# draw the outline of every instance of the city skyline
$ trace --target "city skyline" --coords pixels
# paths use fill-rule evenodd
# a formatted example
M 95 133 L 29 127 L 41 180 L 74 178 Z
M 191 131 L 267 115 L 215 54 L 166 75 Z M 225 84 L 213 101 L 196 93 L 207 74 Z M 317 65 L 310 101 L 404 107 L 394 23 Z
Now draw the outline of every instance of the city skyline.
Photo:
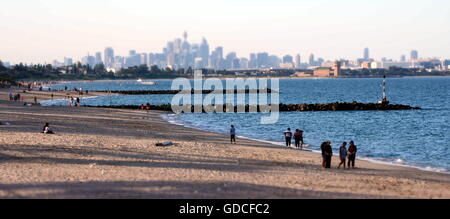
M 93 2 L 85 1 L 64 1 L 44 0 L 38 1 L 22 0 L 2 4 L 0 11 L 0 27 L 3 31 L 0 37 L 2 44 L 0 51 L 0 59 L 14 63 L 22 62 L 31 63 L 50 63 L 55 59 L 61 60 L 66 56 L 80 59 L 89 52 L 94 53 L 110 46 L 119 54 L 126 54 L 132 49 L 143 52 L 160 52 L 161 46 L 184 30 L 190 31 L 190 42 L 199 42 L 205 36 L 210 43 L 211 48 L 224 47 L 224 54 L 235 51 L 238 57 L 249 57 L 249 53 L 266 51 L 283 58 L 287 53 L 293 56 L 299 53 L 304 57 L 314 54 L 327 60 L 346 59 L 355 59 L 361 57 L 361 48 L 369 47 L 371 56 L 376 59 L 386 58 L 397 59 L 402 55 L 409 56 L 410 50 L 419 50 L 422 57 L 438 57 L 446 59 L 450 57 L 450 51 L 444 49 L 450 44 L 450 31 L 447 27 L 450 23 L 449 2 L 440 0 L 430 1 L 403 1 L 389 2 L 385 1 L 369 2 L 349 0 L 336 2 L 323 0 L 315 2 L 295 1 L 284 0 L 275 2 L 263 1 L 217 1 L 213 3 L 199 0 L 190 2 L 176 1 L 163 2 L 145 1 L 110 1 L 102 0 Z

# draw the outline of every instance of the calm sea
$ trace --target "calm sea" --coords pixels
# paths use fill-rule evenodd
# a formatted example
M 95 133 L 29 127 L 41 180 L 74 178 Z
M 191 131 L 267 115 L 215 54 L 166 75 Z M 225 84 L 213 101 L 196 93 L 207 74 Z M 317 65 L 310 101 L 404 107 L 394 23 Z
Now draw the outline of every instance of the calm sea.
M 355 141 L 359 151 L 358 156 L 367 159 L 401 165 L 406 165 L 428 170 L 450 173 L 450 77 L 423 77 L 419 78 L 388 78 L 387 85 L 388 99 L 394 104 L 403 104 L 422 107 L 422 110 L 402 111 L 349 111 L 327 112 L 281 112 L 279 120 L 276 124 L 264 125 L 260 124 L 261 113 L 182 114 L 164 116 L 169 121 L 191 127 L 227 134 L 230 124 L 236 125 L 237 135 L 258 140 L 270 141 L 280 145 L 283 141 L 282 133 L 287 127 L 304 130 L 305 143 L 310 144 L 309 149 L 317 150 L 321 142 L 327 140 L 332 141 L 335 152 L 343 141 Z M 341 101 L 375 102 L 381 98 L 380 79 L 280 79 L 280 103 L 321 103 Z M 127 81 L 109 81 L 77 82 L 65 83 L 51 86 L 56 89 L 77 87 L 92 91 L 97 90 L 170 90 L 172 80 L 163 80 L 155 81 L 157 85 L 144 85 L 132 80 Z M 113 95 L 82 99 L 82 105 L 137 105 L 149 103 L 154 104 L 170 103 L 173 95 Z M 42 101 L 42 105 L 67 105 L 67 100 Z

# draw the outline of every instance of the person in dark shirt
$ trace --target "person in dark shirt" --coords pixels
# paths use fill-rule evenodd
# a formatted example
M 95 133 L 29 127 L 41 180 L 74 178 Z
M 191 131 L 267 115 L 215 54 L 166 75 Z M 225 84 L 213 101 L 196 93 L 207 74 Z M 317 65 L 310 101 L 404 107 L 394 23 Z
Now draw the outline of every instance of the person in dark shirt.
M 330 141 L 327 141 L 325 147 L 325 158 L 326 156 L 325 163 L 325 168 L 331 168 L 331 160 L 333 155 L 331 143 Z
M 355 145 L 353 141 L 350 141 L 348 151 L 348 163 L 347 165 L 349 169 L 350 167 L 350 163 L 352 168 L 355 168 L 355 162 L 357 150 L 357 146 Z
M 322 143 L 320 149 L 321 147 L 322 161 L 322 167 L 325 168 L 326 166 L 326 161 L 327 157 L 326 156 L 326 148 L 327 142 L 324 142 Z

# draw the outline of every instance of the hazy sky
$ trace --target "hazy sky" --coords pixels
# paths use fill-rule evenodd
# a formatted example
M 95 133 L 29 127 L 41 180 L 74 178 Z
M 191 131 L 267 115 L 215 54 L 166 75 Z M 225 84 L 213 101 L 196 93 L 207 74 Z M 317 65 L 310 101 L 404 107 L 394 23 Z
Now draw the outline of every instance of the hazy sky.
M 212 49 L 218 46 L 223 46 L 226 53 L 232 51 L 237 52 L 238 56 L 248 56 L 250 52 L 264 51 L 281 56 L 287 54 L 293 55 L 300 53 L 304 61 L 310 53 L 328 59 L 361 57 L 365 47 L 370 47 L 371 57 L 378 58 L 384 57 L 398 59 L 403 53 L 408 57 L 411 49 L 417 49 L 421 57 L 435 56 L 450 59 L 450 0 L 444 0 L 269 0 L 102 0 L 0 0 L 0 59 L 12 62 L 50 62 L 55 59 L 62 60 L 65 55 L 78 60 L 89 52 L 103 51 L 105 47 L 112 46 L 117 54 L 126 55 L 131 48 L 141 52 L 160 52 L 168 40 L 181 37 L 184 30 L 188 31 L 190 43 L 200 42 L 202 36 L 206 37 Z

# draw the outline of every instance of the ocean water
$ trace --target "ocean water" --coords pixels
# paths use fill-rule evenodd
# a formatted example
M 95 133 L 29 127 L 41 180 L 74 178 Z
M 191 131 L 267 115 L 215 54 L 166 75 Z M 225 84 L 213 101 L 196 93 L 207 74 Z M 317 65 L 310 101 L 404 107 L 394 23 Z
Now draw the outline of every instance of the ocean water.
M 331 141 L 336 152 L 342 142 L 353 140 L 358 147 L 358 156 L 362 158 L 385 162 L 400 165 L 407 165 L 423 169 L 450 173 L 450 109 L 450 77 L 419 77 L 415 78 L 388 78 L 387 83 L 388 99 L 394 104 L 403 104 L 422 107 L 422 110 L 402 111 L 348 111 L 326 112 L 280 112 L 278 123 L 265 125 L 260 124 L 261 117 L 268 115 L 261 113 L 230 113 L 169 115 L 164 117 L 169 121 L 191 127 L 222 133 L 227 133 L 230 125 L 234 124 L 238 135 L 257 140 L 268 141 L 280 144 L 284 141 L 282 133 L 287 127 L 304 130 L 304 143 L 312 145 L 307 149 L 318 150 L 321 142 L 328 140 Z M 381 99 L 380 79 L 280 79 L 280 103 L 321 103 L 342 101 L 375 102 Z M 156 85 L 143 85 L 135 81 L 108 81 L 64 83 L 52 86 L 52 88 L 75 87 L 90 90 L 163 90 L 170 89 L 172 81 L 168 80 L 156 81 Z M 116 105 L 129 104 L 138 105 L 147 103 L 156 104 L 170 103 L 173 95 L 113 95 L 82 99 L 82 105 Z M 67 105 L 67 100 L 42 101 L 42 105 Z M 246 95 L 246 103 L 250 96 Z

